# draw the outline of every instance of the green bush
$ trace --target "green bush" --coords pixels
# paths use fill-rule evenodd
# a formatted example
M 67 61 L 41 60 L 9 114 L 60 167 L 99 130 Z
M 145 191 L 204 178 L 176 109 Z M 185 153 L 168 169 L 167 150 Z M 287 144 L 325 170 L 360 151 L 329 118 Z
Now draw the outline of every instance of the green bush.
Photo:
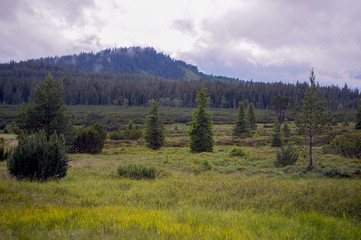
M 361 138 L 360 136 L 356 136 L 354 137 L 349 137 L 345 139 L 339 143 L 339 151 L 343 156 L 351 158 L 356 158 L 361 159 Z
M 74 141 L 72 144 L 71 149 L 70 151 L 74 153 L 89 153 L 93 154 L 100 153 L 104 147 L 106 137 L 106 133 L 105 133 L 102 125 L 98 123 L 93 124 L 90 128 L 84 128 L 76 129 L 73 131 Z
M 154 179 L 156 175 L 156 169 L 153 167 L 149 167 L 141 165 L 134 164 L 130 164 L 128 165 L 120 165 L 117 170 L 119 176 L 128 178 L 137 179 Z
M 240 147 L 235 147 L 229 152 L 228 156 L 231 157 L 247 157 L 248 154 Z
M 19 142 L 18 146 L 14 148 L 10 157 L 7 163 L 8 172 L 13 176 L 19 179 L 42 180 L 47 180 L 53 178 L 58 179 L 66 176 L 68 167 L 68 158 L 65 149 L 64 140 L 55 133 L 51 135 L 48 141 L 44 131 L 30 136 L 22 134 L 19 138 Z
M 273 164 L 277 167 L 283 167 L 288 165 L 292 165 L 296 163 L 298 159 L 299 155 L 297 151 L 295 150 L 293 146 L 289 145 L 288 146 L 284 146 L 277 152 L 276 159 Z
M 120 130 L 111 134 L 110 137 L 110 139 L 115 140 L 137 140 L 141 138 L 143 134 L 142 131 L 142 130 L 136 128 L 133 123 L 132 121 L 129 121 L 127 125 L 125 130 Z
M 8 152 L 6 151 L 5 147 L 1 145 L 0 148 L 0 162 L 6 160 L 8 156 Z

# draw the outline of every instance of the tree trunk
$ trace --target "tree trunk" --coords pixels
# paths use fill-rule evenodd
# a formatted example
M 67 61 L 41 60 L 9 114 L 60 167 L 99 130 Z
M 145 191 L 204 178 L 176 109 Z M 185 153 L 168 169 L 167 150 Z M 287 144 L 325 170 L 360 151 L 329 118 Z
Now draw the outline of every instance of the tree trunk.
M 309 141 L 309 166 L 308 164 L 307 170 L 310 171 L 313 167 L 313 161 L 312 154 L 313 140 L 313 136 L 310 136 Z

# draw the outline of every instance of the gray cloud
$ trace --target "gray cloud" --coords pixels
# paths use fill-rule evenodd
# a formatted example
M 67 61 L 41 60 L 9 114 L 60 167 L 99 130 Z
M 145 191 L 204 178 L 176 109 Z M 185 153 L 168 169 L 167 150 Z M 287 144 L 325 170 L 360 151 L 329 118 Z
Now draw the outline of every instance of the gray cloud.
M 289 1 L 285 0 L 265 1 L 247 1 L 247 6 L 230 10 L 220 17 L 205 19 L 202 26 L 204 34 L 200 36 L 192 51 L 182 53 L 182 58 L 189 59 L 205 71 L 212 71 L 216 74 L 231 75 L 263 81 L 307 81 L 310 69 L 314 67 L 319 74 L 318 81 L 342 85 L 346 81 L 351 83 L 354 87 L 361 86 L 360 80 L 355 77 L 360 74 L 359 62 L 361 61 L 361 39 L 359 11 L 361 4 L 359 0 L 333 1 L 320 0 L 316 1 Z
M 0 38 L 2 42 L 0 46 L 0 62 L 6 62 L 10 60 L 22 60 L 66 53 L 73 53 L 74 49 L 88 50 L 99 49 L 99 38 L 93 35 L 100 26 L 101 22 L 93 13 L 96 8 L 95 4 L 93 0 L 68 1 L 46 0 L 16 0 L 14 1 L 2 0 L 2 12 L 8 13 L 5 15 L 1 14 L 0 21 Z M 88 27 L 94 29 L 93 32 L 85 32 L 69 40 L 69 31 L 79 32 Z
M 196 27 L 191 19 L 178 19 L 174 21 L 173 20 L 172 26 L 173 28 L 186 34 L 193 35 L 197 34 L 196 33 L 194 28 Z

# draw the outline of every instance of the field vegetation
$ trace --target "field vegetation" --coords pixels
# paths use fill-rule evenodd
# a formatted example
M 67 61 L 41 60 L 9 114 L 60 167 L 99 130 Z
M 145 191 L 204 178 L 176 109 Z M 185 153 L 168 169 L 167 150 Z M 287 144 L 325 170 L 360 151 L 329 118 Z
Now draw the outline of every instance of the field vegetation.
M 285 143 L 292 144 L 299 154 L 298 160 L 295 164 L 277 168 L 274 163 L 279 148 L 270 147 L 272 124 L 257 124 L 257 129 L 252 137 L 241 139 L 232 139 L 232 124 L 218 124 L 214 126 L 215 144 L 214 151 L 195 154 L 189 151 L 189 137 L 187 133 L 189 126 L 185 123 L 166 124 L 166 142 L 164 147 L 157 151 L 147 148 L 144 140 L 106 140 L 102 153 L 96 155 L 86 154 L 70 154 L 70 168 L 66 177 L 56 181 L 40 182 L 24 180 L 18 182 L 7 173 L 6 162 L 0 162 L 0 239 L 117 239 L 121 238 L 140 239 L 243 239 L 360 239 L 361 233 L 361 159 L 345 157 L 338 152 L 338 146 L 349 135 L 360 136 L 361 132 L 355 129 L 353 122 L 347 126 L 339 124 L 329 132 L 316 138 L 314 150 L 314 168 L 310 171 L 305 171 L 308 164 L 308 150 L 305 138 L 295 134 L 297 129 L 293 122 L 288 122 L 292 134 L 284 139 Z M 120 169 L 125 172 L 149 172 L 150 178 L 119 176 Z M 16 139 L 14 134 L 2 134 L 6 148 Z

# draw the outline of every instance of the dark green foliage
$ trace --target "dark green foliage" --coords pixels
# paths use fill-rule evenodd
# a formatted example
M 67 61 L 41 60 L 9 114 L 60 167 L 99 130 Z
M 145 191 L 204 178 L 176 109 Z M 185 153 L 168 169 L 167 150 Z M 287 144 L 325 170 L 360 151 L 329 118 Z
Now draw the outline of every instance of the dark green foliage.
M 118 130 L 118 131 L 111 134 L 110 135 L 110 139 L 117 140 L 137 140 L 141 138 L 143 134 L 142 131 L 142 130 L 136 128 L 132 121 L 129 121 L 127 125 L 125 130 Z
M 7 150 L 3 145 L 0 145 L 0 162 L 4 161 L 9 158 L 9 157 L 11 154 L 11 150 Z
M 55 132 L 66 135 L 69 131 L 71 127 L 70 117 L 65 112 L 65 105 L 63 101 L 64 93 L 64 89 L 61 82 L 55 83 L 52 76 L 50 73 L 41 87 L 38 86 L 35 90 L 34 95 L 34 103 L 28 102 L 23 105 L 19 112 L 19 117 L 16 121 L 16 129 L 21 132 L 24 132 L 28 134 L 35 133 L 44 130 L 48 138 Z
M 339 150 L 342 155 L 346 157 L 353 158 L 361 159 L 361 138 L 360 136 L 357 136 L 353 137 L 348 137 L 339 142 Z
M 290 137 L 291 133 L 291 130 L 287 120 L 286 118 L 284 122 L 282 125 L 282 130 L 284 137 Z
M 192 153 L 209 152 L 213 151 L 214 144 L 214 140 L 213 123 L 211 114 L 207 111 L 208 105 L 208 101 L 209 97 L 207 95 L 206 90 L 203 85 L 197 95 L 197 102 L 198 104 L 197 109 L 194 110 L 193 115 L 193 120 L 190 126 L 189 132 L 190 138 L 190 150 Z
M 45 131 L 39 131 L 41 132 L 28 136 L 22 133 L 19 137 L 19 143 L 17 147 L 15 147 L 7 163 L 8 172 L 13 176 L 19 179 L 41 180 L 56 179 L 62 178 L 66 176 L 68 167 L 68 163 L 69 161 L 65 151 L 64 140 L 54 133 L 48 140 Z
M 355 129 L 361 129 L 361 101 L 359 101 L 358 111 L 356 117 L 356 122 Z
M 237 120 L 233 128 L 232 133 L 233 138 L 245 138 L 249 136 L 250 132 L 246 118 L 245 113 L 244 106 L 243 102 L 240 102 L 238 108 L 238 115 Z
M 229 152 L 228 156 L 231 157 L 246 157 L 247 155 L 247 153 L 240 147 L 235 147 Z
M 290 97 L 286 96 L 277 96 L 272 100 L 271 107 L 275 112 L 276 112 L 279 124 L 281 124 L 284 122 L 287 110 L 288 110 L 290 103 L 292 103 L 292 99 Z
M 271 147 L 280 147 L 284 144 L 283 143 L 281 132 L 281 128 L 280 125 L 278 121 L 277 120 L 274 124 L 274 127 L 273 132 L 271 138 Z
M 153 167 L 149 167 L 137 164 L 131 164 L 127 165 L 120 165 L 117 170 L 119 176 L 128 178 L 137 179 L 154 179 L 156 176 L 156 169 Z
M 277 167 L 283 167 L 288 165 L 292 165 L 296 163 L 298 159 L 299 155 L 297 151 L 295 150 L 293 146 L 289 145 L 287 146 L 285 146 L 281 147 L 281 149 L 277 151 L 276 160 L 275 158 L 274 165 Z
M 50 71 L 56 79 L 62 79 L 65 92 L 64 102 L 68 105 L 110 105 L 143 106 L 150 104 L 154 100 L 158 100 L 161 106 L 196 107 L 196 94 L 201 85 L 200 81 L 180 81 L 168 80 L 147 76 L 124 74 L 102 73 L 86 73 L 64 67 L 32 61 L 18 63 L 0 64 L 0 102 L 8 104 L 21 104 L 34 96 L 34 87 L 42 82 L 38 79 L 45 79 Z M 257 84 L 240 81 L 234 82 L 215 81 L 206 83 L 207 90 L 209 95 L 210 107 L 215 108 L 237 108 L 239 101 L 253 103 L 256 109 L 265 109 L 270 107 L 273 99 L 280 93 L 286 96 L 290 96 L 295 103 L 301 104 L 307 85 L 306 83 L 289 84 L 277 83 L 266 83 L 258 82 Z M 321 87 L 322 94 L 328 98 L 330 108 L 336 109 L 339 104 L 343 104 L 343 111 L 355 109 L 360 98 L 360 91 L 356 89 L 345 88 L 341 89 L 335 85 Z
M 105 133 L 102 125 L 98 123 L 94 123 L 91 127 L 87 128 L 82 127 L 82 128 L 73 130 L 74 141 L 71 147 L 71 152 L 78 153 L 89 153 L 93 154 L 100 153 L 104 147 L 106 137 L 106 133 Z
M 247 113 L 246 114 L 247 122 L 249 126 L 249 129 L 252 130 L 256 130 L 257 128 L 256 116 L 255 113 L 254 106 L 251 102 L 248 107 Z
M 295 121 L 297 127 L 300 134 L 307 136 L 309 140 L 309 164 L 307 169 L 310 170 L 313 168 L 313 163 L 312 150 L 313 146 L 314 136 L 321 134 L 326 128 L 328 116 L 326 112 L 326 108 L 327 104 L 324 98 L 319 91 L 319 87 L 315 81 L 315 74 L 312 68 L 309 78 L 310 82 L 310 86 L 307 86 L 305 97 L 302 102 L 303 104 L 302 108 L 296 112 Z
M 159 111 L 160 109 L 159 105 L 157 101 L 153 101 L 152 107 L 149 113 L 149 114 L 146 118 L 144 137 L 148 147 L 154 150 L 158 150 L 159 149 L 165 144 L 165 130 L 162 117 L 161 116 Z

